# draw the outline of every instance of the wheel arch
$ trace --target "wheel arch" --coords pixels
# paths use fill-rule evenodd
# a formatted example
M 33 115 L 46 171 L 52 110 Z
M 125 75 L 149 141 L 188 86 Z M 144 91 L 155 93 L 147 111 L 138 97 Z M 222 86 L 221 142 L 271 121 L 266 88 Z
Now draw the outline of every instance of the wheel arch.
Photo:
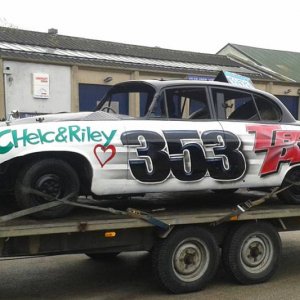
M 300 165 L 298 164 L 296 165 L 295 165 L 287 171 L 281 184 L 281 187 L 282 191 L 278 194 L 278 198 L 284 202 L 284 203 L 291 204 L 300 204 Z
M 31 162 L 32 162 L 44 159 L 54 158 L 61 159 L 70 164 L 77 174 L 80 181 L 80 190 L 81 194 L 87 194 L 91 193 L 91 186 L 93 174 L 93 170 L 90 161 L 86 157 L 81 154 L 75 152 L 67 151 L 49 151 L 45 152 L 32 153 L 22 156 L 16 157 L 6 162 L 2 168 L 4 171 L 3 173 L 7 174 L 7 183 L 11 189 L 13 189 L 16 179 L 19 170 Z
M 300 164 L 293 164 L 295 165 L 291 165 L 287 171 L 286 171 L 284 175 L 284 179 L 286 179 L 286 177 L 296 170 L 297 171 L 299 170 L 300 172 Z

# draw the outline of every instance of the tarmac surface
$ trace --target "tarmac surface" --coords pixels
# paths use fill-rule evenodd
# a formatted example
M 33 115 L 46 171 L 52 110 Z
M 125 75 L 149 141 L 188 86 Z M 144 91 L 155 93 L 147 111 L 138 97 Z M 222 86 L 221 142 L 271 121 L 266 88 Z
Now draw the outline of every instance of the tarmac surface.
M 83 254 L 8 260 L 0 259 L 0 299 L 95 299 L 107 300 L 144 299 L 158 300 L 167 299 L 226 299 L 230 300 L 237 299 L 300 299 L 300 231 L 281 234 L 283 242 L 283 250 L 280 268 L 270 281 L 259 285 L 245 286 L 239 285 L 230 279 L 224 271 L 221 264 L 215 277 L 209 285 L 203 290 L 195 293 L 178 295 L 172 295 L 161 289 L 153 278 L 151 271 L 151 262 L 150 255 L 145 252 L 123 253 L 118 256 L 112 261 L 94 261 Z

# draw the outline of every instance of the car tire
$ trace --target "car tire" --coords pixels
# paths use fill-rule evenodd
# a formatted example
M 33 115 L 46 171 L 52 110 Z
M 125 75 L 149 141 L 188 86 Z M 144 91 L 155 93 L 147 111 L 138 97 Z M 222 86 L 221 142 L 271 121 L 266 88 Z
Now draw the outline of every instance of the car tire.
M 236 227 L 228 234 L 223 247 L 222 258 L 224 267 L 228 274 L 241 284 L 255 284 L 264 282 L 271 278 L 278 268 L 281 252 L 281 241 L 278 233 L 273 226 L 265 222 L 254 223 L 246 223 Z
M 80 183 L 77 174 L 71 166 L 66 162 L 60 159 L 52 159 L 44 159 L 35 161 L 28 164 L 18 174 L 15 186 L 15 194 L 16 202 L 20 209 L 24 209 L 39 205 L 49 201 L 40 196 L 35 195 L 27 192 L 24 190 L 27 188 L 35 189 L 50 195 L 59 199 L 63 198 L 72 193 L 76 194 L 68 201 L 75 201 L 78 196 Z M 60 205 L 32 214 L 33 218 L 55 218 L 62 217 L 68 214 L 73 208 L 71 205 Z
M 288 188 L 284 190 L 278 194 L 278 198 L 283 202 L 289 204 L 300 204 L 300 187 L 299 185 L 295 185 Z M 294 182 L 298 184 L 300 184 L 300 169 L 296 168 L 297 169 L 292 169 L 286 176 L 282 184 L 281 188 L 284 188 L 290 185 Z
M 205 287 L 215 274 L 219 263 L 219 249 L 213 235 L 207 230 L 193 226 L 179 229 L 172 231 L 168 237 L 157 242 L 152 252 L 153 271 L 161 286 L 173 293 L 183 293 L 197 291 Z

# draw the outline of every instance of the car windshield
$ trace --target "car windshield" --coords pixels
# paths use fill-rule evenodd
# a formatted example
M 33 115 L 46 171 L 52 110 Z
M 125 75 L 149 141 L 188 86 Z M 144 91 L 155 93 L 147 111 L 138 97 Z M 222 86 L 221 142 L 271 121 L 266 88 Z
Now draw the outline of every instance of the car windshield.
M 154 97 L 155 93 L 155 89 L 150 85 L 144 82 L 127 82 L 122 84 L 119 84 L 111 88 L 111 89 L 104 98 L 98 105 L 97 110 L 101 110 L 106 112 L 110 112 L 118 114 L 127 115 L 133 117 L 144 117 L 147 113 L 150 107 Z

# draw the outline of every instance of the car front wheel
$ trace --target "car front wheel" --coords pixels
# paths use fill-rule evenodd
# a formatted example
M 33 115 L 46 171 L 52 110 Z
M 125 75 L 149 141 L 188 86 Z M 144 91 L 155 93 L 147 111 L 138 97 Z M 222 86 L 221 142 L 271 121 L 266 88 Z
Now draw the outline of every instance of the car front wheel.
M 47 202 L 48 200 L 41 196 L 31 193 L 30 189 L 39 191 L 53 197 L 53 199 L 61 199 L 73 193 L 72 199 L 67 199 L 73 202 L 77 198 L 79 191 L 79 180 L 77 174 L 71 166 L 66 162 L 60 159 L 52 159 L 44 159 L 32 162 L 26 165 L 20 172 L 17 177 L 15 188 L 15 196 L 18 206 L 22 209 L 24 209 L 39 205 Z M 60 205 L 34 214 L 32 215 L 36 218 L 55 218 L 64 216 L 70 212 L 73 208 L 71 205 Z

